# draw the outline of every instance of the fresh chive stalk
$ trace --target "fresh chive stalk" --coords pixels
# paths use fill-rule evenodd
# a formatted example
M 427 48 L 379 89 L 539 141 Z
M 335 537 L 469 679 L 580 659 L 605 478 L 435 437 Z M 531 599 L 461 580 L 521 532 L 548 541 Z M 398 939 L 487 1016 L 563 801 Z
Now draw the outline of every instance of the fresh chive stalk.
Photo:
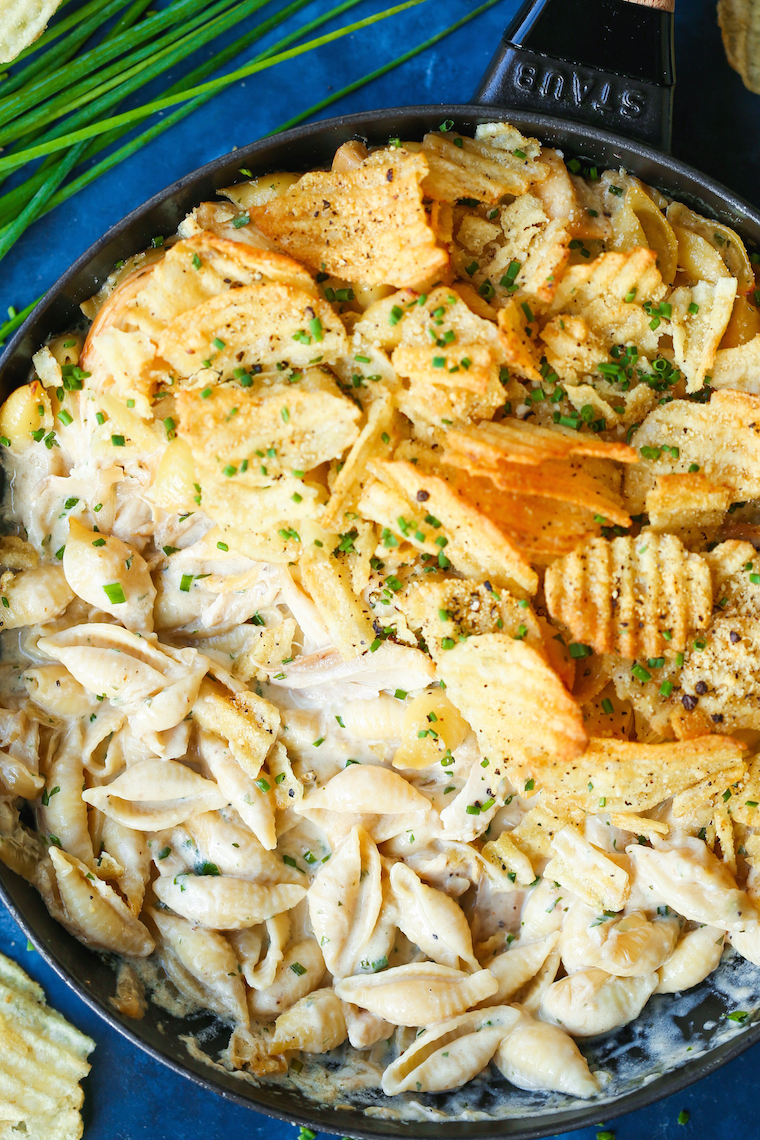
M 33 160 L 97 136 L 118 127 L 134 124 L 150 115 L 200 95 L 213 94 L 239 81 L 340 39 L 421 4 L 425 0 L 406 0 L 404 2 L 303 44 L 260 61 L 255 61 L 226 75 L 180 93 L 164 97 L 119 115 L 106 119 L 42 144 L 0 157 L 0 172 L 14 170 Z

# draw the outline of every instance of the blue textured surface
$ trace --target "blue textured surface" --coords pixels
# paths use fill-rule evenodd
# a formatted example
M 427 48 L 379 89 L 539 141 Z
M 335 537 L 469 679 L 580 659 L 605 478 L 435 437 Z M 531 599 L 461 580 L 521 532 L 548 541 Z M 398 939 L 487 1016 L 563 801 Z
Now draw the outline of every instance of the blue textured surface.
M 0 269 L 0 314 L 11 303 L 19 308 L 45 291 L 63 270 L 105 230 L 144 199 L 192 169 L 275 128 L 280 123 L 460 18 L 474 7 L 470 0 L 430 0 L 421 7 L 230 89 L 100 181 L 37 224 L 14 249 Z M 51 1002 L 97 1041 L 93 1070 L 87 1081 L 85 1140 L 221 1140 L 267 1137 L 273 1140 L 294 1140 L 295 1130 L 205 1092 L 156 1064 L 112 1030 L 57 978 L 36 953 L 26 950 L 26 940 L 10 917 L 0 910 L 0 949 L 21 963 L 44 987 Z M 673 151 L 760 206 L 760 97 L 749 94 L 724 60 L 712 0 L 678 0 L 677 43 L 679 78 Z M 678 1096 L 617 1120 L 612 1127 L 619 1140 L 760 1140 L 760 1123 L 756 1108 L 760 1086 L 756 1068 L 760 1055 L 757 1047 Z M 503 28 L 517 7 L 517 0 L 504 1 L 432 50 L 336 104 L 324 116 L 402 104 L 468 100 L 490 58 Z M 325 0 L 316 0 L 298 16 L 298 25 L 330 7 Z M 377 0 L 361 3 L 343 23 L 381 9 Z M 581 1140 L 594 1140 L 597 1128 L 571 1134 Z M 683 1109 L 690 1113 L 690 1123 L 680 1126 L 676 1120 Z

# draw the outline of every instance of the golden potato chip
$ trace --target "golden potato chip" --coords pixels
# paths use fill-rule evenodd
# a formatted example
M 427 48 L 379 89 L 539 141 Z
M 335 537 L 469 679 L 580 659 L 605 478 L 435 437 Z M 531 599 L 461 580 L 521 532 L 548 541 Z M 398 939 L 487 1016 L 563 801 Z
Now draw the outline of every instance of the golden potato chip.
M 8 63 L 15 58 L 41 35 L 50 19 L 63 0 L 6 0 L 3 6 L 2 17 L 0 21 L 0 63 Z
M 497 423 L 481 423 L 470 428 L 454 429 L 447 432 L 445 441 L 447 449 L 462 453 L 485 472 L 485 467 L 498 468 L 501 463 L 537 465 L 549 460 L 561 460 L 576 456 L 607 458 L 623 463 L 634 463 L 638 458 L 635 449 L 623 443 L 611 442 L 558 425 L 550 427 L 541 426 L 530 421 L 509 417 Z
M 720 805 L 715 810 L 713 818 L 717 841 L 720 845 L 722 861 L 734 875 L 737 871 L 736 844 L 733 821 L 727 807 Z
M 398 440 L 399 432 L 393 399 L 390 393 L 384 392 L 371 405 L 366 424 L 357 437 L 332 486 L 330 498 L 320 524 L 326 529 L 339 528 L 343 525 L 345 512 L 354 506 L 370 477 L 367 472 L 367 462 L 371 457 L 390 458 L 390 452 Z
M 510 205 L 502 207 L 499 214 L 501 226 L 494 225 L 474 214 L 466 214 L 457 233 L 458 248 L 455 253 L 455 267 L 459 275 L 467 274 L 476 288 L 493 297 L 495 304 L 500 305 L 516 288 L 529 300 L 546 303 L 551 300 L 569 255 L 569 234 L 566 228 L 566 219 L 549 219 L 539 198 L 527 193 L 516 198 Z M 472 266 L 472 253 L 478 256 L 477 267 Z
M 760 334 L 744 343 L 735 347 L 717 349 L 709 382 L 710 386 L 716 389 L 728 388 L 757 395 L 760 394 Z
M 207 468 L 231 483 L 257 487 L 271 486 L 273 480 L 296 471 L 306 473 L 327 460 L 341 456 L 354 442 L 358 434 L 359 409 L 338 392 L 333 377 L 319 369 L 309 369 L 296 384 L 280 382 L 268 387 L 242 389 L 235 386 L 213 386 L 210 390 L 184 389 L 176 394 L 176 404 L 179 420 L 177 431 L 193 448 L 198 471 Z
M 615 524 L 625 527 L 632 525 L 630 517 L 621 505 L 619 496 L 611 494 L 607 486 L 579 463 L 548 460 L 538 466 L 504 462 L 496 467 L 481 468 L 474 463 L 471 456 L 452 449 L 447 446 L 443 458 L 447 464 L 490 479 L 497 488 L 515 495 L 539 496 L 559 502 L 571 503 L 584 508 L 593 515 L 601 516 L 607 525 Z M 449 434 L 445 441 L 449 444 Z
M 502 632 L 506 635 L 524 641 L 539 652 L 543 652 L 543 634 L 537 618 L 524 599 L 520 602 L 505 590 L 496 591 L 490 583 L 477 584 L 459 578 L 416 585 L 400 598 L 399 603 L 411 626 L 421 632 L 435 659 L 439 660 L 443 641 L 459 641 L 473 635 Z
M 671 828 L 668 823 L 629 812 L 610 812 L 610 821 L 611 825 L 638 835 L 643 835 L 650 840 L 655 836 L 664 837 Z
M 584 753 L 570 763 L 549 758 L 535 775 L 541 786 L 557 795 L 571 799 L 576 805 L 592 815 L 607 811 L 644 812 L 740 759 L 747 746 L 741 742 L 725 736 L 711 735 L 686 741 L 647 744 L 603 738 L 592 739 Z
M 294 368 L 305 368 L 317 357 L 329 364 L 346 353 L 347 341 L 343 325 L 331 306 L 298 286 L 278 283 L 256 283 L 220 294 L 175 317 L 157 337 L 158 354 L 180 378 L 191 378 L 201 381 L 231 378 L 236 370 L 288 361 Z
M 84 1133 L 80 1112 L 85 1097 L 79 1083 L 91 1069 L 87 1057 L 95 1047 L 95 1042 L 75 1028 L 46 1003 L 42 989 L 25 974 L 16 963 L 0 954 L 0 1000 L 2 1004 L 0 1024 L 0 1127 L 3 1136 L 23 1135 L 33 1140 L 79 1140 Z
M 585 814 L 568 801 L 561 804 L 546 801 L 545 793 L 541 793 L 541 801 L 527 811 L 518 824 L 508 835 L 513 844 L 524 853 L 534 866 L 549 855 L 554 836 L 570 823 L 581 825 Z
M 676 537 L 643 531 L 639 537 L 593 538 L 577 550 L 552 564 L 547 571 L 545 582 L 547 604 L 552 617 L 569 628 L 574 640 L 593 647 L 597 653 L 617 653 L 626 658 L 654 658 L 683 651 L 689 631 L 707 628 L 712 610 L 712 586 L 708 565 L 697 555 L 688 553 Z
M 119 292 L 129 285 L 119 323 L 124 329 L 138 328 L 154 336 L 179 316 L 222 294 L 256 284 L 292 285 L 318 299 L 318 291 L 308 272 L 293 259 L 280 253 L 251 247 L 241 242 L 224 239 L 207 232 L 201 232 L 191 237 L 182 239 L 167 249 L 150 274 L 142 278 L 139 291 L 135 291 L 130 280 L 121 286 Z
M 311 268 L 367 284 L 391 284 L 401 288 L 423 282 L 445 270 L 448 259 L 446 252 L 437 245 L 423 209 L 421 183 L 429 171 L 425 156 L 394 148 L 373 153 L 359 168 L 349 172 L 312 171 L 303 176 L 280 197 L 248 209 L 252 221 L 281 248 Z
M 403 536 L 408 541 L 446 564 L 450 563 L 465 576 L 490 579 L 497 586 L 514 584 L 520 592 L 534 593 L 537 581 L 535 573 L 513 545 L 492 522 L 459 497 L 440 476 L 410 462 L 374 460 L 368 462 L 369 471 L 393 493 L 397 501 L 403 499 L 407 507 L 403 515 L 387 517 L 374 508 L 368 490 L 360 498 L 358 509 L 364 516 Z
M 760 824 L 760 759 L 756 756 L 751 759 L 737 789 L 733 790 L 733 797 L 731 801 L 731 811 L 737 823 L 750 827 L 757 828 Z M 729 787 L 728 779 L 724 787 Z M 755 837 L 760 841 L 760 834 Z M 748 847 L 745 839 L 744 846 Z
M 192 708 L 192 715 L 194 722 L 228 742 L 231 752 L 244 771 L 253 778 L 257 777 L 268 752 L 275 742 L 280 723 L 280 714 L 276 707 L 255 693 L 242 688 L 237 692 L 231 692 L 216 682 L 206 678 L 202 682 L 199 694 Z
M 664 297 L 666 290 L 656 266 L 656 252 L 645 248 L 637 248 L 624 252 L 606 252 L 585 264 L 573 265 L 564 272 L 548 310 L 550 316 L 560 314 L 580 318 L 595 339 L 589 344 L 603 343 L 607 351 L 615 344 L 636 344 L 643 355 L 655 356 L 662 328 L 650 329 L 651 317 L 643 308 L 644 303 L 658 302 Z M 563 353 L 552 350 L 547 342 L 546 356 L 552 368 L 562 377 L 568 370 L 562 363 Z M 576 352 L 584 340 L 571 335 L 571 351 Z M 559 350 L 563 343 L 556 338 L 556 323 L 552 323 L 555 348 Z M 577 372 L 577 364 L 570 372 Z
M 756 27 L 757 13 L 755 5 L 751 0 L 718 0 L 718 20 L 721 30 L 723 44 L 728 61 L 732 68 L 740 74 L 746 87 L 753 92 L 760 92 L 760 63 L 757 56 L 756 39 Z
M 432 444 L 436 442 L 441 431 L 450 425 L 461 427 L 485 419 L 490 419 L 504 402 L 505 390 L 495 374 L 488 381 L 487 390 L 482 395 L 462 387 L 427 383 L 412 378 L 408 389 L 400 391 L 397 395 L 398 408 L 411 420 L 417 439 Z
M 756 552 L 754 547 L 748 542 L 731 539 L 719 544 L 709 551 L 705 552 L 702 556 L 709 566 L 713 582 L 713 590 L 715 598 L 722 599 L 722 588 L 729 579 L 744 567 L 746 563 L 754 559 Z
M 707 374 L 712 372 L 718 347 L 731 317 L 737 286 L 736 278 L 724 277 L 715 282 L 700 281 L 692 288 L 683 286 L 673 291 L 670 298 L 672 309 L 671 323 L 675 363 L 687 379 L 686 392 L 695 392 L 702 388 Z
M 685 827 L 702 827 L 712 820 L 715 808 L 724 802 L 724 796 L 728 790 L 730 799 L 737 784 L 747 776 L 747 764 L 742 760 L 721 769 L 674 796 L 672 800 L 671 811 L 676 826 Z M 737 800 L 738 806 L 742 804 Z
M 577 384 L 581 377 L 595 372 L 599 363 L 607 359 L 608 348 L 602 337 L 593 331 L 581 316 L 555 316 L 542 327 L 541 336 L 545 349 L 547 361 L 560 378 L 567 384 Z
M 368 650 L 375 640 L 371 614 L 353 591 L 349 567 L 326 551 L 312 548 L 301 559 L 300 566 L 303 585 L 311 596 L 330 633 L 331 644 L 337 648 L 344 660 L 349 660 Z
M 520 887 L 530 886 L 536 879 L 536 872 L 529 858 L 515 843 L 510 832 L 505 831 L 494 841 L 487 842 L 482 849 L 481 853 L 486 865 L 486 870 L 490 876 L 492 868 L 502 873 L 493 877 L 499 880 L 502 876 L 507 878 L 507 884 L 514 883 Z
M 756 556 L 723 584 L 717 599 L 718 608 L 709 628 L 691 647 L 687 653 L 680 680 L 684 696 L 693 707 L 714 720 L 719 731 L 728 732 L 743 728 L 760 728 L 760 583 L 760 576 L 755 571 L 755 565 L 760 569 L 760 559 Z
M 472 636 L 448 649 L 443 645 L 438 660 L 438 675 L 445 682 L 449 697 L 476 732 L 483 755 L 498 765 L 513 760 L 541 771 L 551 757 L 563 757 L 570 763 L 582 753 L 587 741 L 579 709 L 541 654 L 521 641 L 497 632 Z
M 506 364 L 520 376 L 540 385 L 542 378 L 539 368 L 540 360 L 540 352 L 537 345 L 532 339 L 532 335 L 535 330 L 529 322 L 535 317 L 527 302 L 520 302 L 512 296 L 499 311 L 498 323 L 506 353 Z M 527 312 L 522 306 L 527 306 Z
M 577 828 L 570 823 L 554 835 L 550 848 L 551 857 L 544 870 L 544 876 L 571 891 L 587 905 L 602 911 L 616 912 L 623 909 L 630 891 L 629 875 L 627 871 L 601 850 L 588 842 Z
M 658 476 L 655 487 L 646 495 L 645 508 L 649 518 L 650 529 L 655 532 L 668 532 L 676 536 L 688 547 L 704 546 L 715 538 L 731 501 L 731 495 L 727 488 L 710 482 L 702 472 Z
M 249 641 L 243 651 L 236 656 L 231 669 L 233 676 L 244 682 L 248 682 L 254 679 L 266 679 L 270 672 L 279 672 L 282 661 L 292 656 L 292 644 L 296 631 L 296 621 L 292 618 L 285 618 L 279 625 L 270 627 L 252 627 Z
M 403 310 L 398 309 L 397 324 L 401 329 L 401 336 L 391 358 L 392 366 L 399 375 L 410 378 L 414 383 L 431 384 L 464 389 L 484 395 L 487 391 L 490 381 L 498 379 L 498 367 L 508 359 L 501 339 L 493 323 L 472 313 L 453 288 L 440 287 L 431 291 L 428 296 Z
M 422 151 L 430 170 L 422 183 L 425 195 L 434 199 L 452 201 L 462 198 L 473 198 L 488 204 L 495 204 L 505 194 L 522 194 L 535 182 L 541 181 L 548 173 L 546 166 L 537 158 L 529 155 L 521 146 L 533 140 L 520 139 L 511 150 L 499 145 L 493 145 L 494 137 L 487 140 L 483 135 L 475 139 L 452 132 L 448 134 L 430 133 L 425 136 L 422 143 Z
M 700 471 L 711 483 L 727 487 L 734 501 L 746 501 L 760 496 L 760 397 L 736 391 L 717 391 L 706 404 L 677 400 L 657 408 L 651 412 L 636 433 L 635 440 L 640 452 L 645 449 L 640 462 L 626 471 L 624 490 L 632 515 L 645 509 L 646 496 L 655 484 L 657 477 L 665 474 L 686 472 L 696 463 Z
M 511 494 L 496 487 L 491 479 L 486 479 L 461 469 L 450 469 L 449 483 L 456 493 L 491 522 L 528 559 L 544 556 L 555 557 L 574 550 L 581 541 L 593 534 L 599 534 L 602 525 L 593 511 L 571 502 L 566 503 L 558 511 L 556 501 L 542 495 Z

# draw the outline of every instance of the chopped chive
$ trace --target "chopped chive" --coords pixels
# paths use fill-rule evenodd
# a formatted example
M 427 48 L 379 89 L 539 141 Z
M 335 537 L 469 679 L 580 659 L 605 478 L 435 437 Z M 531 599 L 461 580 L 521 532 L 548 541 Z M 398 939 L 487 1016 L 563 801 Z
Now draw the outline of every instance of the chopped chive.
M 117 582 L 116 583 L 104 584 L 103 589 L 111 604 L 126 604 L 126 598 L 121 583 Z
M 190 574 L 183 574 L 181 578 L 179 589 L 183 592 L 189 592 L 191 587 L 194 575 Z

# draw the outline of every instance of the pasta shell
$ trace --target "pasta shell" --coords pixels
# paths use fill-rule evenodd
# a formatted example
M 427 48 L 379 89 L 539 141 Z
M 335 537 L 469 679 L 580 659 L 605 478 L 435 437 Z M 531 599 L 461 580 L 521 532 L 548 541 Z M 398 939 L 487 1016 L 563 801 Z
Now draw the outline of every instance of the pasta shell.
M 140 638 L 119 626 L 94 623 L 86 626 L 74 626 L 48 637 L 41 638 L 38 643 L 39 650 L 60 661 L 87 690 L 124 703 L 152 696 L 164 688 L 167 659 L 150 640 Z
M 50 856 L 63 913 L 62 920 L 67 929 L 86 945 L 98 950 L 107 951 L 129 956 L 146 957 L 154 951 L 154 942 L 147 928 L 138 920 L 116 892 L 106 883 L 97 878 L 80 860 L 55 847 L 50 847 Z
M 260 960 L 263 938 L 260 930 L 246 929 L 230 933 L 228 937 L 239 958 L 247 984 L 253 989 L 266 989 L 272 985 L 278 968 L 284 957 L 285 948 L 290 940 L 291 920 L 288 912 L 282 912 L 267 920 L 264 928 L 268 939 L 265 957 Z
M 703 981 L 718 966 L 723 952 L 725 937 L 724 932 L 709 926 L 702 926 L 683 935 L 672 953 L 659 969 L 659 982 L 655 993 L 678 993 L 689 989 Z M 751 932 L 733 934 L 730 941 L 738 951 L 757 965 L 760 961 L 760 952 L 756 951 L 753 955 L 743 953 L 746 941 L 752 936 Z M 757 934 L 754 939 L 757 946 Z
M 500 1043 L 493 1059 L 496 1066 L 510 1083 L 521 1089 L 558 1091 L 581 1098 L 590 1098 L 599 1092 L 598 1079 L 590 1073 L 586 1060 L 571 1037 L 556 1026 L 534 1019 L 522 1010 L 519 1019 Z
M 4 791 L 14 796 L 18 796 L 28 799 L 35 799 L 44 786 L 44 778 L 31 771 L 29 767 L 21 760 L 5 752 L 0 751 L 0 792 Z
M 690 920 L 730 931 L 741 931 L 758 918 L 756 909 L 746 892 L 738 888 L 730 872 L 701 840 L 684 836 L 678 845 L 661 844 L 655 850 L 637 844 L 626 847 L 626 853 L 632 858 L 642 886 L 651 888 L 657 901 L 665 903 L 679 914 Z
M 69 586 L 77 596 L 117 618 L 127 628 L 134 631 L 153 632 L 153 609 L 156 593 L 147 564 L 138 552 L 115 536 L 97 534 L 85 527 L 75 517 L 69 520 L 69 535 L 64 548 L 63 569 Z M 124 600 L 112 601 L 114 597 Z
M 284 863 L 279 855 L 265 849 L 249 829 L 230 822 L 217 812 L 206 812 L 186 821 L 185 829 L 194 840 L 203 861 L 214 864 L 222 873 L 253 880 L 261 884 L 274 882 L 301 883 L 304 877 L 302 873 Z
M 459 1087 L 477 1075 L 490 1061 L 504 1036 L 520 1018 L 520 1011 L 508 1006 L 496 1006 L 486 1010 L 467 1013 L 440 1022 L 419 1035 L 413 1042 L 383 1073 L 382 1088 L 387 1096 L 410 1090 L 436 1092 Z
M 23 671 L 23 679 L 30 697 L 32 701 L 50 715 L 59 716 L 85 716 L 92 712 L 97 702 L 62 665 L 49 665 Z
M 74 595 L 65 578 L 63 570 L 58 566 L 45 565 L 10 576 L 3 588 L 3 596 L 7 602 L 0 615 L 0 629 L 8 630 L 49 621 L 63 612 L 72 600 Z
M 277 1017 L 305 996 L 315 990 L 321 985 L 325 969 L 324 960 L 319 947 L 313 938 L 307 938 L 290 946 L 278 966 L 274 979 L 266 989 L 251 990 L 248 997 L 251 1014 L 258 1017 Z
M 276 914 L 296 906 L 306 894 L 304 887 L 288 884 L 262 886 L 230 876 L 198 876 L 186 873 L 171 878 L 162 876 L 154 884 L 154 890 L 159 899 L 189 921 L 217 930 L 234 930 L 257 925 Z
M 487 1001 L 492 1004 L 499 1005 L 514 997 L 539 971 L 559 940 L 559 932 L 555 931 L 535 942 L 516 943 L 505 952 L 496 956 L 486 966 L 498 982 L 498 989 Z
M 631 977 L 650 973 L 659 969 L 670 956 L 675 948 L 680 932 L 679 921 L 675 915 L 649 921 L 643 911 L 634 910 L 620 918 L 610 927 L 601 949 L 598 964 L 604 970 L 619 977 Z
M 433 1022 L 457 1016 L 496 992 L 499 985 L 487 969 L 470 974 L 434 963 L 424 962 L 399 966 L 373 975 L 358 975 L 336 982 L 335 991 L 342 999 L 366 1009 L 392 1024 L 411 1026 L 426 1026 Z
M 257 782 L 241 768 L 224 741 L 202 729 L 199 734 L 200 750 L 208 770 L 224 794 L 225 802 L 231 803 L 243 820 L 266 850 L 273 850 L 277 844 L 274 794 L 268 781 Z
M 370 814 L 409 813 L 430 809 L 430 802 L 399 774 L 378 765 L 359 764 L 348 766 L 331 778 L 325 786 L 309 794 L 296 809 L 300 814 L 316 809 L 347 813 Z
M 87 790 L 81 793 L 81 798 L 124 826 L 143 831 L 157 831 L 175 826 L 195 815 L 222 807 L 226 804 L 227 798 L 218 786 L 198 775 L 186 766 L 177 762 L 149 759 L 134 764 L 109 784 Z
M 221 1016 L 248 1025 L 249 1017 L 244 983 L 239 971 L 237 959 L 232 948 L 222 935 L 190 924 L 184 919 L 156 909 L 149 912 L 169 953 L 164 959 L 173 955 L 182 970 L 187 972 L 200 991 L 206 1004 Z
M 302 998 L 278 1018 L 275 1024 L 275 1031 L 269 1046 L 270 1053 L 279 1053 L 285 1050 L 297 1049 L 309 1053 L 325 1053 L 337 1047 L 346 1040 L 347 1033 L 346 1022 L 341 1003 L 332 989 L 318 989 Z
M 368 1049 L 378 1042 L 389 1038 L 395 1031 L 395 1027 L 382 1019 L 350 1003 L 342 1002 L 349 1041 L 353 1048 L 360 1050 Z
M 134 914 L 139 915 L 142 908 L 147 883 L 150 877 L 150 856 L 145 836 L 143 832 L 125 826 L 108 816 L 104 818 L 101 840 L 103 848 L 120 866 L 119 885 Z
M 363 828 L 356 826 L 317 874 L 308 892 L 309 912 L 312 928 L 321 948 L 328 969 L 337 978 L 347 977 L 361 968 L 372 969 L 372 963 L 384 962 L 385 966 L 395 938 L 395 925 L 387 916 L 382 921 L 383 902 L 382 867 L 376 845 Z
M 89 831 L 87 806 L 82 799 L 82 789 L 84 780 L 82 758 L 82 733 L 76 722 L 66 735 L 55 752 L 46 774 L 46 790 L 37 812 L 38 827 L 44 834 L 55 837 L 62 847 L 91 868 L 93 864 L 93 849 Z
M 540 1013 L 543 1020 L 559 1025 L 573 1036 L 591 1036 L 609 1031 L 636 1019 L 658 984 L 658 973 L 626 978 L 615 977 L 598 968 L 590 968 L 570 975 L 549 986 L 541 1001 Z
M 48 637 L 40 638 L 38 645 L 41 651 L 60 661 L 88 692 L 103 696 L 130 713 L 130 730 L 137 737 L 168 730 L 183 721 L 191 709 L 210 662 L 194 649 L 175 650 L 167 646 L 159 646 L 153 635 L 140 636 L 116 625 L 93 623 L 82 626 L 74 626 Z
M 472 971 L 481 969 L 473 953 L 471 930 L 459 905 L 443 892 L 423 884 L 414 871 L 399 861 L 391 869 L 390 880 L 397 911 L 397 925 L 411 942 L 419 947 L 427 957 L 445 966 L 459 968 L 461 959 Z

